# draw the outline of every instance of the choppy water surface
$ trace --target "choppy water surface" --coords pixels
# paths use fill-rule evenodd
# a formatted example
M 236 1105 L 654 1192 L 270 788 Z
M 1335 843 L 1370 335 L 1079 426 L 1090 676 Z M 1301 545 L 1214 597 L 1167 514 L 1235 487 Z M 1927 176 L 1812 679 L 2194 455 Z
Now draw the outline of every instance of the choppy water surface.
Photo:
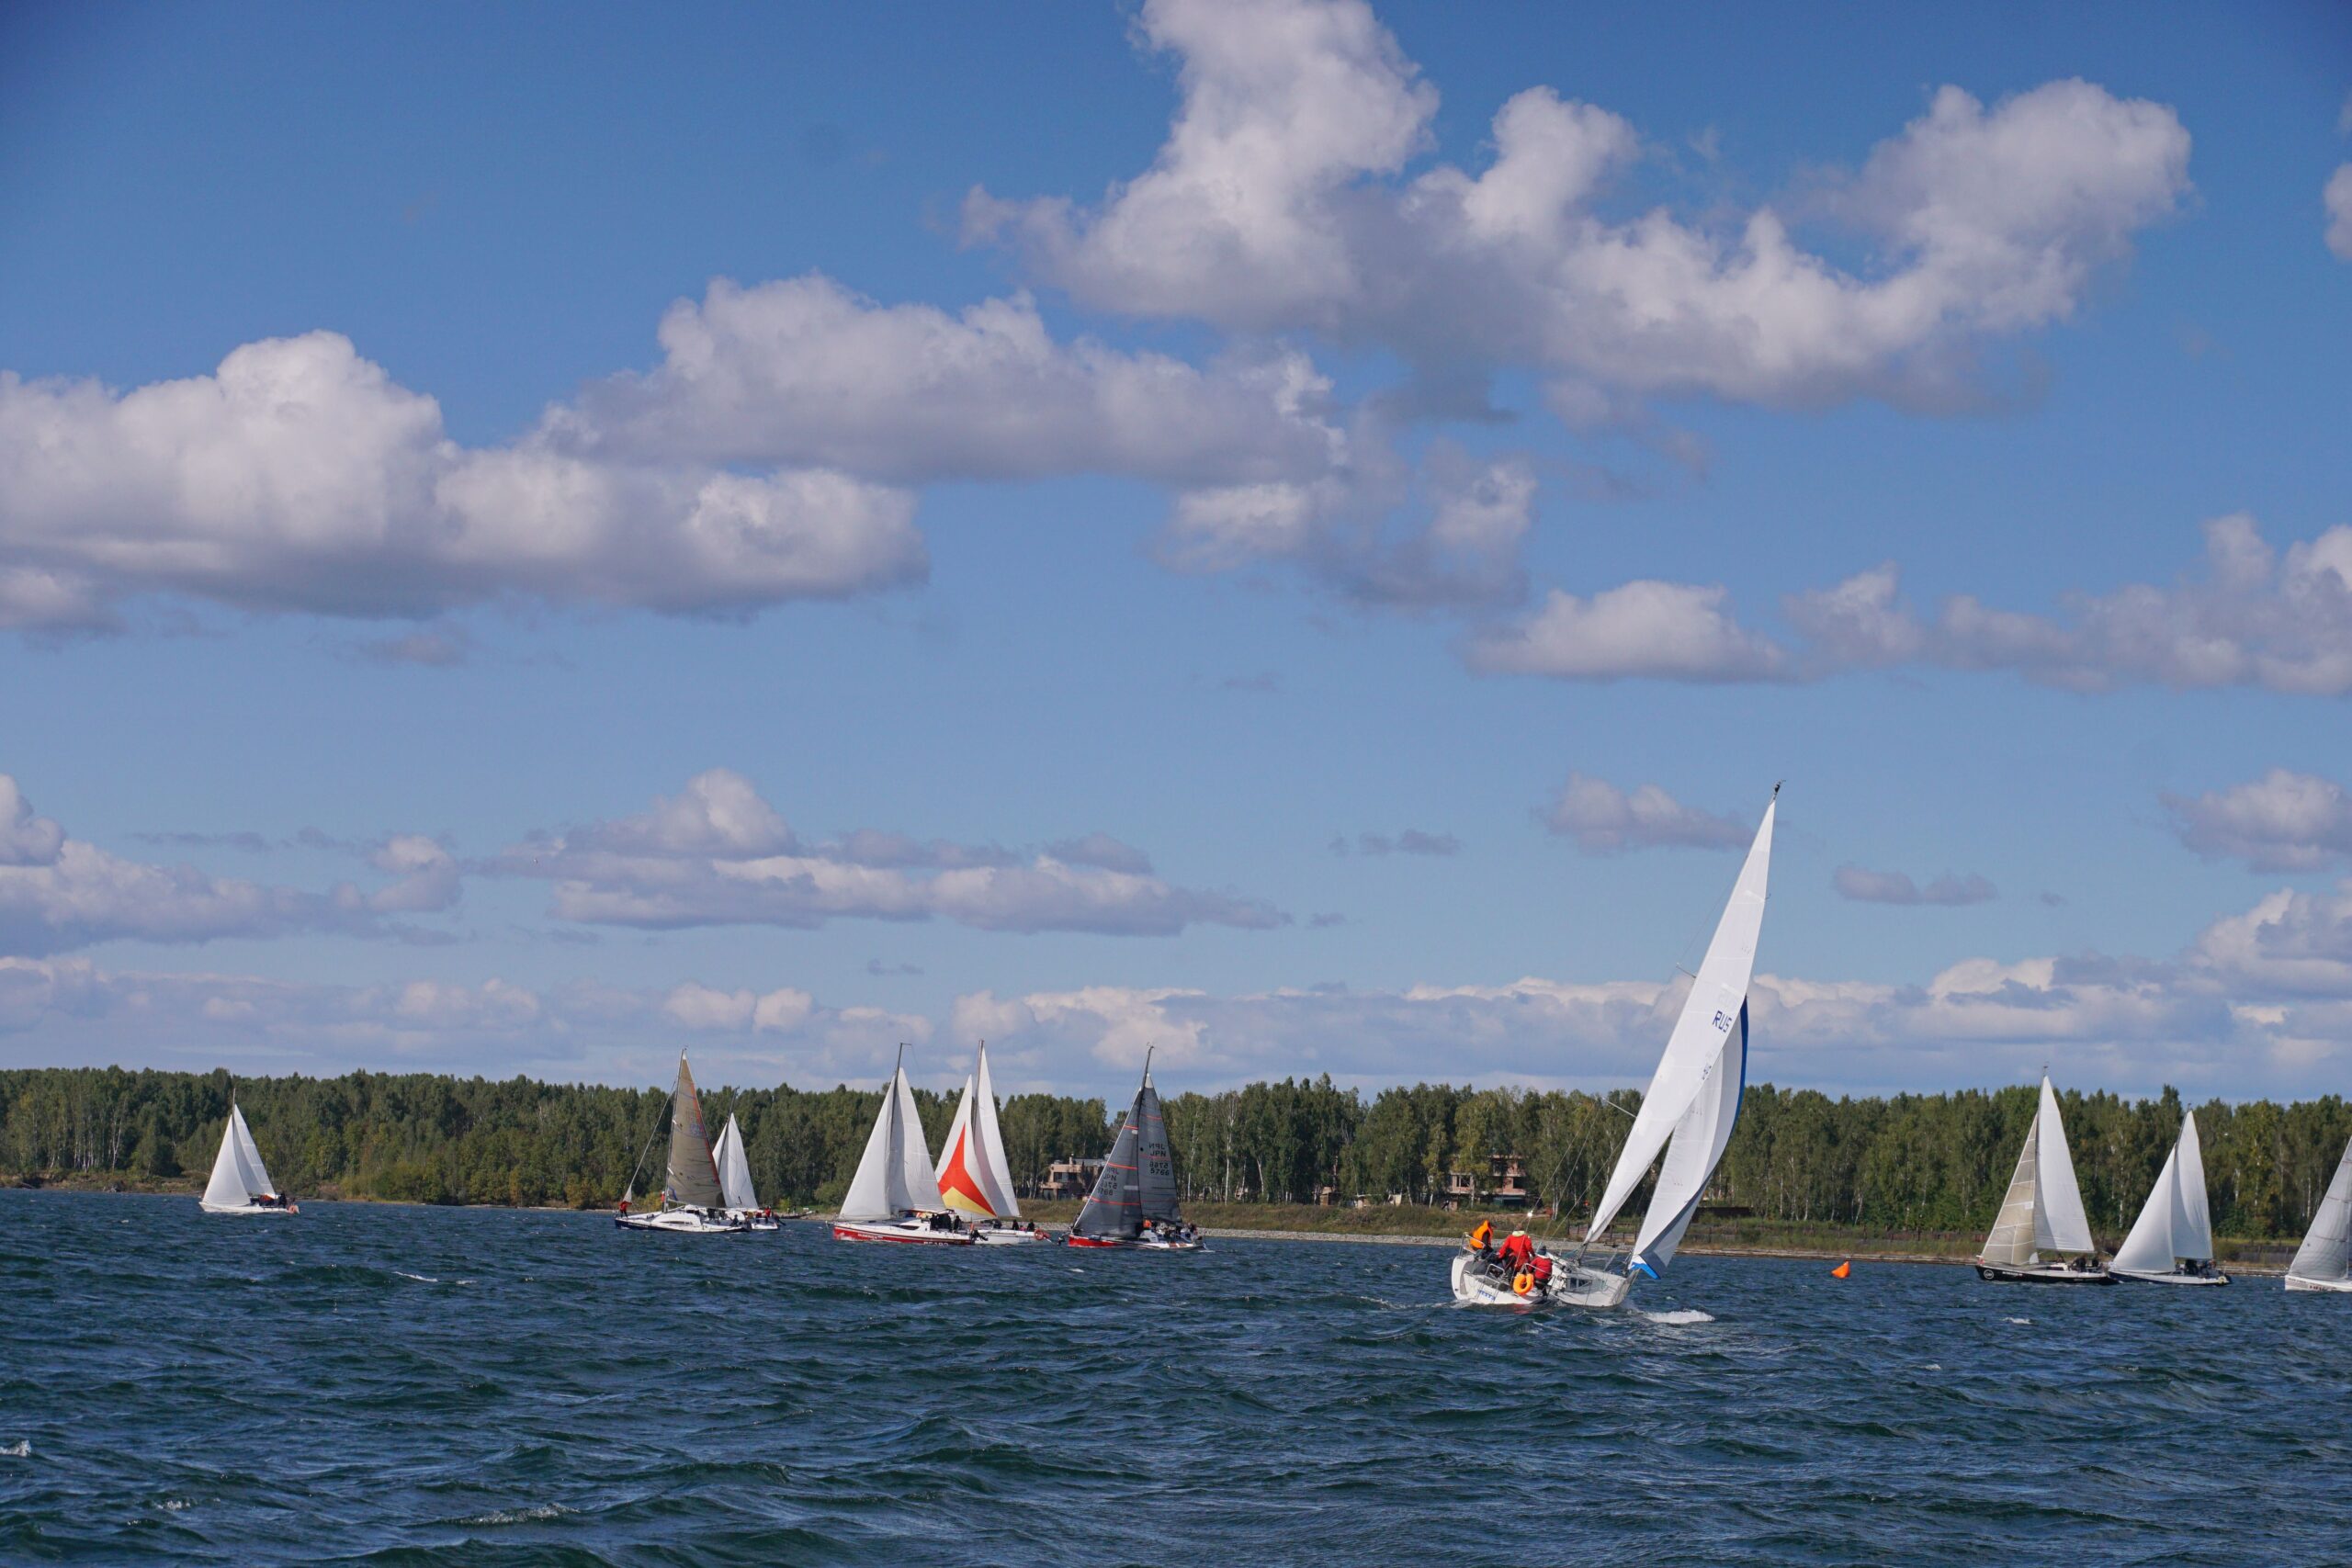
M 747 1238 L 629 1235 L 594 1216 L 312 1203 L 295 1220 L 204 1219 L 192 1201 L 13 1192 L 0 1197 L 0 1561 L 227 1563 L 1240 1563 L 1639 1561 L 1660 1563 L 2331 1562 L 2352 1556 L 2352 1299 L 2286 1295 L 2268 1279 L 2221 1291 L 1996 1289 L 1960 1269 L 1862 1265 L 1843 1283 L 1815 1263 L 1691 1258 L 1621 1314 L 1529 1315 L 1442 1305 L 1445 1254 L 1432 1249 L 1221 1239 L 1203 1257 L 854 1247 L 808 1224 Z

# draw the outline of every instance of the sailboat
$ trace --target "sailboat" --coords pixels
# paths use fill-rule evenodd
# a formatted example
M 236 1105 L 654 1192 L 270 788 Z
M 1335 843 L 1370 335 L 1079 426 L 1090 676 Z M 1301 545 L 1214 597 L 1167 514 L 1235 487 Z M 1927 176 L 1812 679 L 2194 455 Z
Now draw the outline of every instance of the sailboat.
M 1048 1233 L 1022 1221 L 999 1125 L 996 1103 L 984 1042 L 979 1043 L 975 1075 L 968 1076 L 954 1122 L 946 1136 L 935 1174 L 944 1204 L 969 1218 L 977 1243 L 983 1245 L 1038 1244 L 1052 1240 Z
M 1148 1048 L 1141 1083 L 1096 1182 L 1067 1239 L 1070 1247 L 1128 1247 L 1159 1251 L 1201 1251 L 1200 1233 L 1181 1218 L 1162 1105 L 1152 1080 Z
M 1991 1281 L 2066 1284 L 2113 1284 L 2113 1275 L 2098 1266 L 2054 1090 L 2045 1071 L 2036 1113 L 2029 1128 L 2009 1188 L 1975 1266 L 1981 1279 Z
M 745 1221 L 728 1214 L 698 1098 L 683 1050 L 671 1104 L 671 1131 L 662 1206 L 643 1212 L 630 1212 L 634 1197 L 634 1176 L 615 1222 L 622 1228 L 689 1234 L 741 1233 L 749 1228 Z
M 202 1213 L 220 1214 L 292 1214 L 299 1212 L 297 1204 L 276 1190 L 242 1111 L 233 1100 L 208 1185 L 199 1202 Z
M 2200 1144 L 2192 1111 L 2185 1115 L 2178 1136 L 2134 1225 L 2109 1265 L 2109 1273 L 2120 1279 L 2175 1285 L 2227 1286 L 2230 1277 L 2216 1267 Z
M 918 1111 L 903 1066 L 903 1045 L 899 1065 L 888 1088 L 865 1149 L 833 1225 L 833 1235 L 842 1240 L 972 1246 L 976 1237 L 947 1209 L 931 1165 Z
M 1675 1255 L 1733 1133 L 1744 1088 L 1749 1038 L 1748 995 L 1766 899 L 1779 787 L 1777 784 L 1587 1234 L 1573 1258 L 1544 1257 L 1546 1269 L 1514 1271 L 1487 1251 L 1464 1251 L 1452 1263 L 1452 1283 L 1456 1301 L 1476 1304 L 1560 1304 L 1608 1309 L 1624 1301 L 1636 1276 L 1656 1280 Z M 1663 1149 L 1665 1155 L 1633 1249 L 1622 1261 L 1611 1256 L 1587 1260 Z
M 752 1231 L 775 1231 L 780 1227 L 775 1213 L 760 1204 L 753 1185 L 738 1120 L 732 1113 L 713 1151 L 725 1212 L 731 1217 L 743 1221 Z
M 2308 1232 L 2286 1274 L 2285 1289 L 2291 1292 L 2352 1292 L 2352 1144 L 2348 1144 Z

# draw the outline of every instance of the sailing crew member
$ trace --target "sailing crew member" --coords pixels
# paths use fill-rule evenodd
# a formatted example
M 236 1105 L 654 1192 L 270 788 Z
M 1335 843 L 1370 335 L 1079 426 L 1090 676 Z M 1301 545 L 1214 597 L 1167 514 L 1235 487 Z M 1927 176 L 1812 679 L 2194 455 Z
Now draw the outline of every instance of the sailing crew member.
M 1534 1246 L 1523 1229 L 1515 1229 L 1500 1247 L 1500 1257 L 1514 1273 L 1531 1267 Z
M 1482 1219 L 1477 1225 L 1469 1235 L 1466 1244 L 1469 1249 L 1483 1253 L 1487 1251 L 1491 1244 L 1493 1230 L 1490 1221 Z

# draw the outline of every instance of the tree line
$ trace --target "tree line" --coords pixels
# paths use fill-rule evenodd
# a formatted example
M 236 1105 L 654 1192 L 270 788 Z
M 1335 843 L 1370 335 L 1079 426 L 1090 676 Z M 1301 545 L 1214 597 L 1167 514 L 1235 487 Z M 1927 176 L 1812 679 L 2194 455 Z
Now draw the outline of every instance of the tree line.
M 361 1072 L 333 1078 L 255 1077 L 233 1085 L 274 1177 L 285 1190 L 432 1202 L 602 1207 L 660 1185 L 666 1090 Z M 1305 1203 L 1327 1188 L 1342 1197 L 1437 1201 L 1454 1169 L 1485 1177 L 1490 1156 L 1520 1156 L 1536 1202 L 1587 1209 L 1605 1183 L 1640 1097 L 1419 1084 L 1364 1095 L 1325 1077 L 1177 1095 L 1164 1104 L 1182 1190 L 1189 1198 Z M 1774 1220 L 1856 1225 L 1882 1231 L 1981 1231 L 1991 1224 L 2038 1101 L 2035 1086 L 1859 1099 L 1752 1085 L 1708 1200 Z M 97 1068 L 0 1070 L 0 1179 L 201 1179 L 217 1150 L 232 1100 L 230 1076 Z M 2211 1101 L 2197 1108 L 2216 1230 L 2249 1239 L 2301 1234 L 2352 1134 L 2352 1107 L 2332 1096 L 2295 1103 Z M 845 1191 L 881 1102 L 878 1090 L 707 1089 L 708 1125 L 738 1116 L 762 1198 L 779 1204 L 827 1204 Z M 2085 1204 L 2095 1229 L 2112 1243 L 2128 1228 L 2175 1138 L 2185 1105 L 2169 1088 L 2151 1100 L 2069 1091 L 2060 1097 Z M 1102 1100 L 1032 1094 L 1004 1100 L 999 1113 L 1015 1185 L 1033 1191 L 1055 1159 L 1102 1156 L 1114 1134 Z M 916 1090 L 917 1106 L 934 1151 L 953 1121 L 954 1097 Z

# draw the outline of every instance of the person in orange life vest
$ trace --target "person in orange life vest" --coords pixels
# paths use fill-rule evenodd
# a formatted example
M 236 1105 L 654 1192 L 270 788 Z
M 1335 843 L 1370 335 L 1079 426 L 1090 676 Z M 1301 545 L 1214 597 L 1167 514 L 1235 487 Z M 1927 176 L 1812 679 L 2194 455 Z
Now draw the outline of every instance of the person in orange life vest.
M 1492 1226 L 1490 1222 L 1482 1219 L 1467 1238 L 1467 1246 L 1470 1249 L 1483 1253 L 1488 1248 L 1492 1238 Z

